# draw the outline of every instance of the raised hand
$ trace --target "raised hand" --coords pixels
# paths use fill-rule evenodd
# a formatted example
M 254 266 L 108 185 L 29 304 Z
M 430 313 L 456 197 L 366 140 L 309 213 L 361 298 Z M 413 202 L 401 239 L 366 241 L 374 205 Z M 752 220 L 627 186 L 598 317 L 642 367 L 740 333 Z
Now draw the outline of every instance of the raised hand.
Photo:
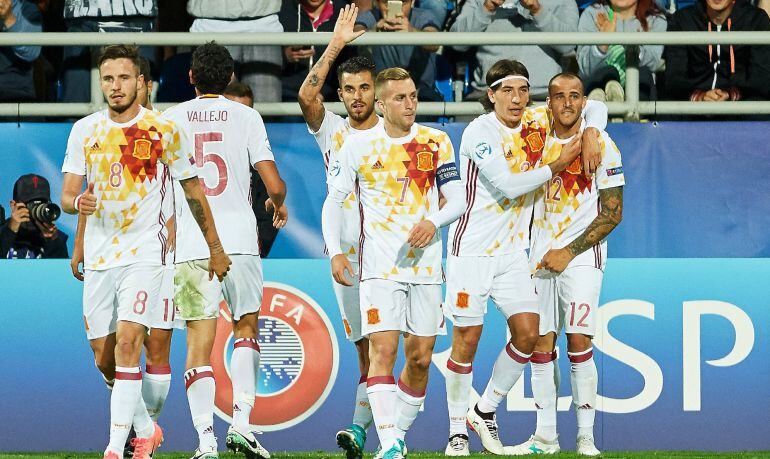
M 340 12 L 334 28 L 332 40 L 336 39 L 340 39 L 346 44 L 351 42 L 366 32 L 364 31 L 366 30 L 354 31 L 355 22 L 357 18 L 358 12 L 357 6 L 351 4 L 345 6 Z

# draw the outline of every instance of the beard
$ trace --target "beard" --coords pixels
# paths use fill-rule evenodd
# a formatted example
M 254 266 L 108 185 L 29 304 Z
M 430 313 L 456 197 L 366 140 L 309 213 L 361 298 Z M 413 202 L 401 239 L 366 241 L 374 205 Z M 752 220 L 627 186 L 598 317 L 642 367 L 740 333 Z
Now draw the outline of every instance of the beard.
M 122 113 L 124 112 L 133 105 L 137 98 L 137 93 L 136 90 L 131 94 L 126 93 L 120 103 L 113 104 L 109 98 L 108 100 L 108 104 L 111 110 L 117 113 Z

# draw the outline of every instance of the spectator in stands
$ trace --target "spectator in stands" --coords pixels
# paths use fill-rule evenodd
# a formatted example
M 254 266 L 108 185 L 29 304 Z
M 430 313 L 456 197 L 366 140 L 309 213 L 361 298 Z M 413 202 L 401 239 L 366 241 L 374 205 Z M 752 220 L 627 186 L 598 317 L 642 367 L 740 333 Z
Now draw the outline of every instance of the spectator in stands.
M 689 46 L 667 46 L 665 50 L 666 70 L 666 88 L 668 97 L 675 100 L 720 101 L 770 98 L 770 46 L 742 45 L 693 45 Z M 676 12 L 669 22 L 668 31 L 770 31 L 770 19 L 764 11 L 750 4 L 745 0 L 699 0 L 696 4 Z
M 332 32 L 340 11 L 347 3 L 343 0 L 284 0 L 280 12 L 280 20 L 284 31 L 299 32 Z M 283 50 L 284 62 L 282 80 L 282 97 L 284 101 L 296 101 L 300 87 L 317 58 L 323 54 L 326 46 L 285 46 Z M 324 86 L 322 94 L 326 100 L 336 100 L 336 90 L 338 86 L 336 79 L 331 79 Z M 349 58 L 352 51 L 344 50 Z M 347 57 L 337 60 L 343 62 Z M 336 72 L 336 65 L 331 72 Z
M 189 31 L 200 33 L 232 32 L 249 33 L 267 32 L 282 33 L 283 29 L 278 14 L 281 8 L 281 0 L 189 0 L 187 8 L 189 13 L 196 18 Z M 279 102 L 281 98 L 281 75 L 282 59 L 280 46 L 226 46 L 236 63 L 236 72 L 240 81 L 250 86 L 257 102 Z
M 0 97 L 0 101 L 7 102 L 17 102 L 33 100 L 35 96 L 33 80 L 33 63 L 38 57 L 40 53 L 40 46 L 21 46 L 0 47 Z M 33 2 L 25 0 L 0 0 L 0 32 L 42 32 L 42 17 L 38 8 Z
M 442 101 L 443 99 L 435 87 L 436 67 L 436 58 L 435 53 L 439 46 L 406 46 L 384 45 L 372 47 L 372 58 L 375 64 L 377 72 L 389 67 L 400 67 L 408 70 L 417 85 L 419 99 L 429 101 Z M 423 32 L 434 32 L 439 30 L 439 26 L 430 12 L 424 9 L 412 7 L 412 0 L 402 0 L 402 10 L 388 13 L 388 0 L 376 0 L 376 4 L 378 8 L 360 13 L 357 19 L 355 30 L 367 30 L 381 32 L 400 32 L 404 33 Z
M 467 0 L 451 29 L 452 32 L 576 32 L 578 24 L 578 10 L 575 0 Z M 485 45 L 478 47 L 476 54 L 478 65 L 473 74 L 471 84 L 474 90 L 467 98 L 475 100 L 486 94 L 485 76 L 490 67 L 501 59 L 514 59 L 525 65 L 530 74 L 530 99 L 544 100 L 547 95 L 548 83 L 553 76 L 562 71 L 561 57 L 574 50 L 574 45 L 556 46 L 543 45 L 537 46 L 511 45 L 499 46 Z M 468 50 L 468 46 L 455 46 L 458 51 Z
M 67 243 L 68 236 L 59 230 L 54 222 L 60 214 L 60 208 L 51 202 L 49 182 L 43 177 L 33 174 L 21 176 L 15 183 L 13 193 L 13 199 L 10 203 L 11 218 L 5 220 L 0 232 L 0 257 L 5 258 L 21 259 L 38 258 L 68 258 Z
M 578 28 L 579 32 L 662 32 L 666 30 L 666 18 L 653 0 L 598 0 L 581 14 Z M 592 45 L 578 46 L 577 52 L 579 69 L 589 99 L 608 101 L 625 101 L 624 93 L 626 64 L 625 59 L 625 46 L 614 44 L 612 45 Z M 654 74 L 660 66 L 663 45 L 643 45 L 639 47 L 640 100 L 654 100 L 655 96 Z
M 157 14 L 157 0 L 64 0 L 64 9 L 63 14 L 68 32 L 148 32 L 155 31 L 155 21 Z M 91 100 L 90 84 L 91 48 L 82 46 L 65 47 L 63 57 L 62 102 L 87 102 Z M 142 47 L 141 54 L 152 62 L 155 62 L 154 47 Z
M 251 198 L 252 208 L 257 221 L 260 257 L 265 258 L 268 256 L 279 230 L 273 226 L 273 212 L 265 210 L 265 203 L 269 197 L 266 188 L 259 175 L 252 167 L 251 169 Z M 239 82 L 235 82 L 228 85 L 223 94 L 226 98 L 243 104 L 253 108 L 254 99 L 253 94 L 249 86 Z
M 448 11 L 452 6 L 452 2 L 449 0 L 418 0 L 417 5 L 419 8 L 429 10 L 434 16 L 434 18 L 440 30 L 442 29 L 446 19 Z

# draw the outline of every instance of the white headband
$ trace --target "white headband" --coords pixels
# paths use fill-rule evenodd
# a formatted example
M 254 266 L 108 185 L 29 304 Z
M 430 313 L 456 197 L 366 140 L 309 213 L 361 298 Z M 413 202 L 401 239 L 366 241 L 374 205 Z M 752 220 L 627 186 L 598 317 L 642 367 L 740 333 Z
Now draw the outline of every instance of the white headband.
M 488 86 L 491 88 L 505 81 L 517 79 L 519 79 L 523 80 L 529 84 L 529 81 L 527 77 L 520 75 L 509 75 L 495 81 L 491 84 Z

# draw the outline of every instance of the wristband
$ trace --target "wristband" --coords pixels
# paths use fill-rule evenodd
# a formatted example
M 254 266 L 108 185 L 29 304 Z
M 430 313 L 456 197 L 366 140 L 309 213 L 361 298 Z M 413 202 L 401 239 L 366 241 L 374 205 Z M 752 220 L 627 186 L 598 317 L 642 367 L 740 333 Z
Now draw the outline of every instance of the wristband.
M 83 195 L 82 193 L 80 194 L 74 198 L 73 205 L 74 209 L 79 212 L 80 210 L 80 202 Z

